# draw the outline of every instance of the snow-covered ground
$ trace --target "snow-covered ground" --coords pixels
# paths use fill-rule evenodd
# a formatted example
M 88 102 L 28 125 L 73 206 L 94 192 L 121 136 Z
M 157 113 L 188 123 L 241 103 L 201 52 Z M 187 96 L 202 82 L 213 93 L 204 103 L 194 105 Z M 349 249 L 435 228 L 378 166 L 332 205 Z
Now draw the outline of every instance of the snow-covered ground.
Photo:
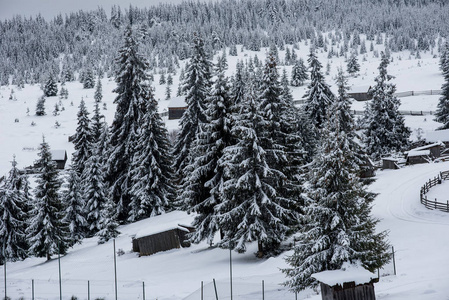
M 449 170 L 449 163 L 410 166 L 399 170 L 379 171 L 375 182 L 370 186 L 371 190 L 379 194 L 374 203 L 373 214 L 380 219 L 379 230 L 388 230 L 390 241 L 396 252 L 397 275 L 383 276 L 375 286 L 378 299 L 394 300 L 411 299 L 424 300 L 449 299 L 449 261 L 446 256 L 449 249 L 448 231 L 449 227 L 449 214 L 425 209 L 419 202 L 419 190 L 423 183 L 440 171 Z M 216 299 L 212 280 L 216 279 L 218 299 L 230 299 L 229 268 L 229 251 L 215 248 L 211 249 L 204 243 L 187 248 L 172 250 L 147 257 L 139 257 L 131 251 L 131 237 L 150 228 L 152 232 L 164 224 L 173 223 L 173 216 L 182 219 L 179 223 L 188 223 L 194 216 L 178 212 L 120 227 L 121 234 L 116 241 L 116 249 L 122 249 L 126 253 L 117 257 L 118 289 L 119 299 L 142 299 L 144 281 L 146 299 L 200 299 L 200 287 L 203 280 L 205 290 L 204 299 Z M 70 158 L 74 146 L 68 142 L 68 137 L 76 131 L 76 114 L 82 97 L 92 112 L 94 103 L 94 89 L 85 90 L 79 82 L 67 83 L 69 99 L 61 100 L 65 109 L 57 116 L 52 115 L 55 103 L 60 101 L 58 97 L 46 98 L 47 116 L 39 117 L 34 115 L 37 99 L 42 93 L 38 86 L 27 86 L 19 91 L 16 86 L 0 87 L 0 176 L 7 173 L 11 166 L 10 162 L 14 154 L 21 168 L 30 165 L 37 159 L 38 148 L 44 134 L 52 149 L 66 149 Z M 94 238 L 84 240 L 82 245 L 77 245 L 61 258 L 62 292 L 65 300 L 75 294 L 79 299 L 87 299 L 88 281 L 90 285 L 91 299 L 99 297 L 114 298 L 113 242 L 98 246 Z M 296 299 L 293 295 L 280 285 L 285 279 L 279 269 L 285 267 L 284 255 L 268 259 L 255 259 L 256 245 L 250 245 L 246 254 L 232 253 L 233 281 L 233 299 L 261 299 L 263 279 L 266 299 Z M 29 258 L 23 262 L 9 263 L 7 267 L 7 279 L 8 294 L 12 299 L 31 298 L 31 287 L 33 278 L 36 299 L 59 299 L 58 272 L 58 261 L 55 256 L 51 262 L 38 258 Z M 389 73 L 395 76 L 398 91 L 440 90 L 443 79 L 438 68 L 438 60 L 429 53 L 421 53 L 422 59 L 417 60 L 407 52 L 393 54 L 394 61 L 388 66 Z M 370 51 L 365 62 L 360 55 L 361 72 L 358 77 L 348 79 L 352 86 L 373 85 L 379 62 Z M 426 111 L 435 111 L 439 96 L 415 96 L 402 98 L 401 110 Z M 102 110 L 108 123 L 112 122 L 115 110 L 113 102 L 115 81 L 104 78 L 103 82 L 103 100 L 107 105 L 107 110 Z M 421 116 L 406 116 L 406 124 L 413 129 L 433 130 L 440 125 L 433 121 L 433 115 Z M 257 54 L 259 59 L 264 59 L 266 48 L 257 53 L 248 51 L 241 52 L 239 47 L 239 57 L 228 57 L 229 75 L 233 73 L 237 59 L 246 59 Z M 338 66 L 346 66 L 343 58 L 333 58 L 327 82 L 332 85 Z M 298 298 L 321 299 L 312 290 L 299 293 Z M 302 99 L 306 86 L 292 89 L 294 99 Z M 165 99 L 165 86 L 155 85 L 156 98 Z M 297 56 L 307 59 L 308 47 L 301 43 Z M 449 183 L 434 188 L 444 199 Z M 173 131 L 179 125 L 177 120 L 166 121 L 168 129 Z M 319 53 L 324 73 L 328 59 L 326 53 Z M 169 101 L 160 99 L 159 112 L 165 111 Z M 360 110 L 364 108 L 364 102 L 353 102 L 353 109 Z M 179 76 L 175 75 L 172 91 L 175 95 Z M 0 275 L 0 294 L 3 295 L 3 274 L 1 270 Z M 388 266 L 381 274 L 392 274 L 392 266 Z M 15 100 L 8 100 L 13 88 Z M 56 120 L 62 125 L 58 128 L 54 127 Z M 283 59 L 285 51 L 280 51 L 279 57 Z M 159 75 L 155 75 L 155 83 L 159 82 Z

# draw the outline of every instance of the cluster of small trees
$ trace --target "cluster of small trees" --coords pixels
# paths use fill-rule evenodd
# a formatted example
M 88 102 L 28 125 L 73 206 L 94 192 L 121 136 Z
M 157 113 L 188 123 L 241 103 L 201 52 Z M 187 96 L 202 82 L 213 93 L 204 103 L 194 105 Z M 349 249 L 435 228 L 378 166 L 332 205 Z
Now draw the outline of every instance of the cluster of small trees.
M 292 44 L 309 39 L 319 48 L 328 53 L 328 57 L 345 55 L 359 47 L 362 54 L 377 44 L 384 44 L 391 51 L 409 50 L 418 55 L 420 51 L 434 51 L 442 47 L 442 39 L 447 35 L 449 25 L 443 22 L 448 6 L 441 0 L 374 1 L 368 0 L 334 0 L 325 2 L 297 0 L 289 0 L 278 3 L 272 0 L 258 1 L 247 0 L 241 1 L 225 0 L 217 3 L 200 2 L 162 5 L 140 9 L 132 6 L 124 9 L 114 5 L 109 18 L 103 8 L 92 11 L 78 11 L 65 15 L 60 14 L 48 22 L 40 15 L 30 18 L 19 16 L 0 22 L 0 85 L 7 85 L 12 77 L 12 83 L 21 86 L 25 83 L 44 83 L 50 72 L 61 80 L 72 81 L 76 72 L 82 76 L 90 72 L 99 75 L 106 72 L 113 77 L 115 71 L 112 62 L 120 46 L 118 42 L 128 20 L 138 27 L 142 40 L 142 51 L 148 58 L 151 68 L 172 68 L 177 62 L 192 56 L 189 44 L 194 32 L 199 32 L 204 38 L 206 52 L 211 54 L 225 46 L 232 50 L 232 55 L 236 55 L 238 44 L 255 51 L 273 44 L 283 50 L 284 44 Z

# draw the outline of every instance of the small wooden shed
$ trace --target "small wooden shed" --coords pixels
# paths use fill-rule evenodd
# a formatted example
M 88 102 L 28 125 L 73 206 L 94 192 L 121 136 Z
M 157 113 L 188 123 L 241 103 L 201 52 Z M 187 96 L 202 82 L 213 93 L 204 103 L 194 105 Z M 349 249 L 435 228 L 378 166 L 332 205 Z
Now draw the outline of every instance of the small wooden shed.
M 168 119 L 171 120 L 176 119 L 180 119 L 187 108 L 187 105 L 185 101 L 185 97 L 183 96 L 179 96 L 181 97 L 176 97 L 171 99 L 168 105 Z
M 339 270 L 326 271 L 314 274 L 311 276 L 320 282 L 322 299 L 325 300 L 375 300 L 374 282 L 378 281 L 375 275 L 359 266 L 346 266 L 346 268 Z
M 52 156 L 52 160 L 57 163 L 57 169 L 64 169 L 67 161 L 67 154 L 66 150 L 50 150 Z
M 441 142 L 431 144 L 412 149 L 406 153 L 407 157 L 406 160 L 406 164 L 409 165 L 417 164 L 428 163 L 441 156 L 442 149 L 446 146 Z
M 386 158 L 382 158 L 382 169 L 398 169 L 400 168 L 398 164 L 398 160 L 397 158 L 389 157 L 384 157 Z
M 369 93 L 371 89 L 371 86 L 358 86 L 356 87 L 351 87 L 349 93 L 348 91 L 348 96 L 358 101 L 365 101 L 370 100 L 373 98 L 372 97 Z
M 163 231 L 143 236 L 137 236 L 132 240 L 133 246 L 133 251 L 139 253 L 139 256 L 147 256 L 159 252 L 184 247 L 190 247 L 190 243 L 188 240 L 188 234 L 194 231 L 194 228 L 190 226 L 178 224 L 178 226 L 173 228 L 168 229 Z

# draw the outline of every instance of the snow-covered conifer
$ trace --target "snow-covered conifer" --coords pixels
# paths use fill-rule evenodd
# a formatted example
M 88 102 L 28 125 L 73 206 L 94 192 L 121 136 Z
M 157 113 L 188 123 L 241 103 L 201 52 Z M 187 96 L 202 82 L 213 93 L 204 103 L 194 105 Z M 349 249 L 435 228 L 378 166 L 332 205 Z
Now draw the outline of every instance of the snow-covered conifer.
M 292 68 L 291 81 L 291 85 L 296 87 L 300 86 L 304 84 L 304 81 L 308 79 L 307 69 L 302 58 L 300 58 L 300 59 L 296 61 Z
M 27 253 L 28 245 L 26 240 L 27 216 L 26 204 L 27 199 L 23 190 L 23 183 L 24 183 L 17 167 L 17 163 L 14 156 L 12 163 L 12 167 L 4 183 L 0 187 L 0 215 L 2 216 L 0 220 L 0 232 L 1 250 L 0 255 L 2 263 L 5 259 L 8 261 L 14 261 L 23 259 L 27 257 Z
M 118 65 L 118 69 L 116 77 L 117 88 L 113 91 L 118 94 L 114 102 L 117 106 L 113 122 L 111 126 L 107 166 L 107 174 L 106 179 L 111 189 L 111 194 L 113 201 L 117 206 L 118 220 L 125 221 L 128 217 L 128 213 L 130 198 L 131 181 L 130 170 L 135 148 L 139 138 L 138 127 L 143 113 L 144 103 L 141 95 L 145 95 L 147 86 L 142 84 L 148 80 L 146 73 L 148 67 L 148 63 L 138 51 L 138 44 L 135 37 L 133 36 L 132 27 L 129 25 L 125 31 L 125 43 L 119 51 L 119 55 L 116 61 Z
M 46 82 L 43 89 L 44 93 L 45 96 L 48 97 L 56 96 L 58 91 L 57 85 L 55 77 L 51 72 Z
M 447 58 L 443 61 L 442 59 L 441 65 L 442 73 L 443 71 L 444 82 L 442 86 L 442 95 L 439 99 L 438 105 L 437 106 L 437 110 L 435 114 L 436 117 L 435 120 L 436 121 L 443 124 L 439 129 L 449 129 L 449 51 L 447 48 L 442 57 L 444 56 Z
M 89 117 L 88 116 L 89 114 L 86 107 L 83 99 L 82 99 L 79 106 L 79 110 L 77 115 L 78 123 L 74 137 L 73 142 L 75 151 L 73 154 L 72 165 L 74 169 L 78 172 L 79 176 L 81 176 L 85 167 L 86 160 L 91 156 L 92 138 L 92 130 Z
M 66 189 L 63 195 L 63 202 L 65 206 L 65 214 L 62 220 L 63 223 L 67 224 L 69 233 L 67 237 L 69 247 L 77 243 L 81 243 L 82 239 L 87 236 L 87 223 L 85 217 L 86 210 L 85 209 L 85 202 L 83 198 L 83 191 L 80 178 L 77 171 L 72 168 L 68 171 Z
M 38 99 L 36 107 L 36 115 L 38 116 L 42 116 L 46 115 L 45 108 L 45 96 L 43 95 Z
M 386 240 L 386 232 L 376 233 L 375 226 L 379 220 L 371 216 L 371 204 L 375 195 L 367 192 L 361 183 L 357 175 L 358 169 L 357 159 L 351 147 L 351 137 L 342 129 L 340 124 L 342 112 L 349 110 L 344 101 L 336 101 L 332 106 L 328 114 L 329 120 L 323 128 L 322 141 L 319 152 L 313 161 L 309 174 L 309 182 L 302 226 L 298 235 L 294 253 L 285 260 L 291 266 L 283 270 L 288 278 L 286 285 L 297 292 L 318 283 L 310 275 L 321 271 L 341 269 L 344 262 L 359 263 L 368 270 L 373 271 L 388 262 L 390 255 L 387 251 L 389 246 Z
M 202 38 L 195 34 L 193 41 L 192 56 L 186 68 L 183 89 L 186 93 L 186 97 L 187 109 L 184 113 L 180 121 L 181 128 L 178 135 L 173 151 L 174 161 L 173 165 L 175 176 L 179 178 L 184 177 L 183 171 L 190 162 L 189 155 L 191 144 L 194 140 L 199 130 L 199 124 L 206 121 L 205 112 L 205 102 L 209 91 L 211 78 L 211 63 L 208 59 L 204 47 L 204 42 Z
M 101 80 L 102 79 L 98 78 L 95 88 L 94 98 L 97 103 L 101 102 L 102 98 L 103 98 L 102 91 L 102 85 Z
M 92 68 L 88 67 L 84 72 L 83 81 L 83 88 L 86 89 L 90 89 L 95 87 L 95 77 Z
M 143 218 L 159 215 L 165 212 L 171 208 L 174 194 L 174 188 L 172 184 L 172 179 L 173 175 L 171 169 L 172 159 L 170 153 L 170 143 L 168 139 L 168 132 L 158 112 L 157 103 L 151 88 L 146 88 L 147 94 L 141 96 L 146 105 L 145 113 L 140 121 L 142 125 L 139 130 L 140 137 L 136 147 L 131 166 L 131 178 L 132 186 L 130 191 L 131 199 L 128 217 L 128 221 L 134 222 Z
M 347 72 L 352 76 L 353 76 L 358 72 L 360 71 L 360 65 L 358 62 L 357 56 L 356 56 L 355 52 L 352 52 L 351 55 L 348 60 L 347 65 Z
M 367 153 L 374 159 L 378 159 L 383 155 L 389 154 L 392 152 L 403 150 L 408 144 L 411 132 L 409 128 L 405 126 L 404 120 L 403 116 L 399 113 L 400 100 L 394 94 L 396 90 L 396 86 L 388 81 L 394 77 L 387 74 L 387 67 L 389 63 L 389 58 L 381 51 L 381 62 L 378 68 L 380 73 L 375 79 L 376 83 L 373 87 L 371 92 L 373 99 L 368 108 L 368 113 L 367 128 L 364 132 L 364 141 Z
M 27 239 L 30 245 L 29 254 L 39 257 L 46 257 L 48 261 L 54 253 L 65 254 L 67 247 L 67 227 L 62 221 L 64 214 L 63 205 L 59 195 L 59 189 L 61 185 L 58 172 L 56 168 L 56 164 L 52 159 L 49 145 L 43 140 L 40 146 L 39 159 L 36 164 L 39 166 L 39 174 L 37 178 L 37 185 L 34 191 L 35 198 L 30 215 L 29 226 L 27 229 Z
M 208 243 L 212 243 L 215 234 L 219 229 L 215 208 L 221 201 L 221 196 L 223 184 L 225 180 L 224 167 L 218 163 L 219 159 L 223 156 L 223 150 L 230 145 L 232 140 L 231 133 L 231 114 L 232 108 L 229 83 L 224 73 L 226 69 L 224 65 L 223 58 L 220 58 L 216 68 L 217 78 L 212 88 L 210 96 L 206 99 L 207 107 L 205 111 L 206 118 L 206 122 L 200 124 L 200 129 L 191 150 L 192 162 L 187 168 L 188 177 L 184 182 L 180 196 L 180 201 L 185 201 L 185 205 L 189 210 L 197 213 L 193 223 L 196 229 L 190 239 L 196 243 L 206 239 Z
M 310 79 L 311 81 L 304 97 L 306 101 L 305 110 L 314 125 L 318 128 L 322 128 L 327 116 L 327 112 L 334 99 L 334 96 L 331 91 L 329 87 L 325 82 L 324 77 L 321 71 L 322 66 L 317 57 L 312 47 L 308 60 L 310 68 Z

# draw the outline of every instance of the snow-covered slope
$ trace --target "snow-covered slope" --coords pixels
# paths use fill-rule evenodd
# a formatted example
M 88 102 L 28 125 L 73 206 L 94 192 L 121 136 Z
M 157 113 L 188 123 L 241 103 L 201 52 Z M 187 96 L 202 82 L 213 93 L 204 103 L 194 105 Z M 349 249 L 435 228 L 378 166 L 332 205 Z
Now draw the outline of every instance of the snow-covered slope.
M 427 210 L 419 204 L 419 189 L 422 184 L 441 170 L 449 170 L 449 163 L 412 166 L 394 171 L 381 171 L 371 189 L 380 194 L 375 201 L 373 212 L 380 219 L 379 230 L 390 230 L 389 238 L 396 251 L 397 275 L 382 277 L 376 288 L 377 298 L 390 300 L 407 299 L 445 299 L 449 293 L 447 282 L 449 262 L 446 257 L 449 247 L 447 236 L 449 214 Z M 147 257 L 139 257 L 131 252 L 131 239 L 133 235 L 149 230 L 155 232 L 159 226 L 173 222 L 173 213 L 120 227 L 121 234 L 116 241 L 116 248 L 126 253 L 117 257 L 118 291 L 120 299 L 143 299 L 143 282 L 145 282 L 146 299 L 200 299 L 200 285 L 204 281 L 205 299 L 216 299 L 212 280 L 216 279 L 218 299 L 230 299 L 229 268 L 229 251 L 216 248 L 211 249 L 204 243 L 189 248 L 172 250 Z M 70 157 L 74 147 L 67 138 L 76 131 L 76 115 L 81 98 L 85 100 L 89 110 L 93 111 L 94 89 L 85 90 L 79 82 L 66 83 L 69 94 L 68 100 L 61 100 L 65 109 L 57 116 L 52 115 L 55 103 L 60 101 L 58 97 L 51 97 L 46 100 L 47 116 L 39 117 L 34 115 L 37 99 L 42 93 L 38 86 L 26 86 L 22 91 L 13 86 L 0 88 L 0 176 L 8 172 L 14 154 L 20 167 L 30 166 L 37 157 L 38 147 L 44 134 L 52 149 L 66 149 Z M 90 285 L 91 299 L 99 297 L 114 299 L 114 270 L 112 241 L 100 246 L 95 238 L 84 240 L 83 244 L 75 246 L 67 255 L 61 258 L 62 290 L 65 300 L 74 294 L 80 299 L 87 299 L 88 281 Z M 232 253 L 233 263 L 233 295 L 235 299 L 261 299 L 263 279 L 266 299 L 296 299 L 281 284 L 285 277 L 278 269 L 285 267 L 284 256 L 290 253 L 266 260 L 255 258 L 256 245 L 249 245 L 247 254 Z M 31 298 L 32 279 L 37 299 L 59 299 L 58 272 L 58 261 L 55 256 L 51 262 L 39 258 L 29 258 L 23 262 L 9 263 L 7 267 L 7 279 L 8 294 L 13 300 L 20 297 Z M 438 68 L 438 60 L 429 53 L 422 53 L 422 59 L 418 60 L 406 52 L 393 54 L 394 60 L 387 69 L 394 77 L 399 91 L 440 89 L 443 79 Z M 373 84 L 379 61 L 368 52 L 366 62 L 359 57 L 361 72 L 357 78 L 350 78 L 349 83 L 354 86 L 364 86 Z M 403 98 L 401 110 L 435 111 L 439 96 L 416 96 Z M 115 81 L 104 78 L 103 82 L 103 100 L 108 109 L 102 111 L 110 125 L 114 114 L 114 96 Z M 413 129 L 432 130 L 439 126 L 428 116 L 406 116 L 406 124 Z M 264 59 L 266 48 L 257 53 L 249 51 L 239 52 L 239 57 L 228 57 L 229 67 L 228 76 L 233 73 L 237 59 L 244 60 L 257 54 L 259 59 Z M 338 66 L 345 66 L 344 58 L 334 58 L 330 60 L 331 70 L 326 82 L 332 84 Z M 309 47 L 302 43 L 297 52 L 299 57 L 306 59 Z M 301 293 L 297 298 L 321 299 L 310 290 Z M 306 86 L 292 89 L 294 99 L 301 99 Z M 156 98 L 164 99 L 165 86 L 156 85 Z M 178 120 L 165 122 L 170 131 L 177 128 Z M 159 112 L 165 111 L 169 101 L 159 100 Z M 181 213 L 182 223 L 188 223 L 194 216 Z M 327 61 L 327 53 L 319 53 L 319 58 L 325 67 Z M 352 109 L 362 110 L 365 103 L 355 102 Z M 0 272 L 0 294 L 3 294 L 3 272 Z M 178 77 L 174 76 L 173 92 L 178 84 Z M 438 191 L 444 197 L 444 184 Z M 15 100 L 8 100 L 12 89 Z M 383 273 L 391 273 L 392 266 L 388 267 Z M 58 128 L 54 127 L 56 120 L 62 125 Z M 284 51 L 280 51 L 280 58 L 284 57 Z M 155 83 L 160 82 L 156 74 Z

